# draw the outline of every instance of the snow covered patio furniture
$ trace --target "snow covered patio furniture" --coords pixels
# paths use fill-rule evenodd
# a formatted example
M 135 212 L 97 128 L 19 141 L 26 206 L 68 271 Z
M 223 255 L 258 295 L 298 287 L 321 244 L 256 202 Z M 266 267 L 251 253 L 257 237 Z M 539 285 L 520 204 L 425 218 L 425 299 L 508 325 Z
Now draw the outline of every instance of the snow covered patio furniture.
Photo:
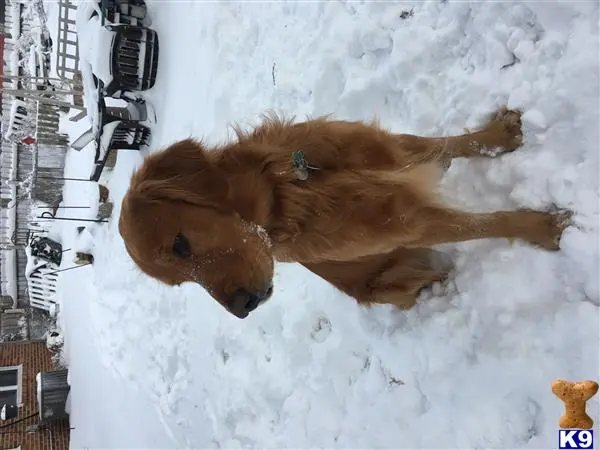
M 152 111 L 149 118 L 147 103 L 143 101 L 136 101 L 128 102 L 126 107 L 107 107 L 102 91 L 102 83 L 98 87 L 98 96 L 97 111 L 93 116 L 96 120 L 93 126 L 72 143 L 72 148 L 79 151 L 94 139 L 96 146 L 94 168 L 90 176 L 90 181 L 98 181 L 112 151 L 121 149 L 130 150 L 139 150 L 143 147 L 148 145 L 151 135 L 151 129 L 140 122 L 153 121 Z
M 143 0 L 103 0 L 99 2 L 86 2 L 78 5 L 76 22 L 80 55 L 80 67 L 88 116 L 92 123 L 91 127 L 71 144 L 73 149 L 80 150 L 95 140 L 94 167 L 89 177 L 90 181 L 99 181 L 105 167 L 110 167 L 116 156 L 114 150 L 138 150 L 149 144 L 151 133 L 149 125 L 155 122 L 153 110 L 138 93 L 153 88 L 156 79 L 158 60 L 158 37 L 156 32 L 148 27 L 150 20 Z M 115 106 L 114 102 L 127 102 L 126 106 Z
M 93 74 L 93 79 L 96 86 L 103 84 L 103 95 L 116 98 L 122 98 L 126 92 L 144 91 L 153 87 L 156 79 L 158 64 L 159 45 L 157 33 L 150 28 L 132 23 L 144 23 L 145 14 L 145 5 L 139 2 L 111 1 L 103 1 L 97 5 L 92 2 L 79 10 L 77 24 L 81 56 L 84 60 L 89 69 Z M 111 19 L 120 21 L 111 23 Z
M 153 87 L 156 80 L 158 64 L 158 35 L 153 29 L 129 25 L 107 25 L 105 29 L 116 32 L 111 50 L 111 70 L 113 77 L 106 87 L 105 94 L 109 96 L 116 96 L 128 91 L 144 91 Z
M 147 12 L 146 3 L 142 0 L 102 0 L 100 3 L 105 19 L 108 23 L 135 25 L 150 26 L 150 21 Z
M 60 266 L 62 259 L 62 245 L 59 243 L 45 236 L 37 237 L 31 240 L 30 246 L 31 250 L 31 255 L 33 256 L 54 264 Z

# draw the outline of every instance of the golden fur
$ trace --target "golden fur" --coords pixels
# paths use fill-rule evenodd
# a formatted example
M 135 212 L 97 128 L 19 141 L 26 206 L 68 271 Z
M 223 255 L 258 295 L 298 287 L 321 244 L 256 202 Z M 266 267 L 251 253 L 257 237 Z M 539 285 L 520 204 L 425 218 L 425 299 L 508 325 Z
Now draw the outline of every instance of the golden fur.
M 130 187 L 123 201 L 119 229 L 131 257 L 144 272 L 170 285 L 190 281 L 202 284 L 214 298 L 231 311 L 231 295 L 239 288 L 252 292 L 268 290 L 273 274 L 273 260 L 299 263 L 364 304 L 389 303 L 405 308 L 413 306 L 422 287 L 444 278 L 449 268 L 430 247 L 437 244 L 487 238 L 520 238 L 549 250 L 557 250 L 562 231 L 569 222 L 570 213 L 522 210 L 487 213 L 469 213 L 447 207 L 440 202 L 436 190 L 442 166 L 455 157 L 489 157 L 518 148 L 522 141 L 520 113 L 502 108 L 482 130 L 462 136 L 431 138 L 391 133 L 374 124 L 318 119 L 299 123 L 271 118 L 249 133 L 238 130 L 236 142 L 210 148 L 198 141 L 186 139 L 148 157 L 132 178 Z M 292 164 L 292 153 L 303 150 L 307 162 L 319 168 L 309 171 L 308 180 L 299 179 Z M 173 240 L 178 234 L 186 237 L 191 252 L 185 258 L 174 254 Z

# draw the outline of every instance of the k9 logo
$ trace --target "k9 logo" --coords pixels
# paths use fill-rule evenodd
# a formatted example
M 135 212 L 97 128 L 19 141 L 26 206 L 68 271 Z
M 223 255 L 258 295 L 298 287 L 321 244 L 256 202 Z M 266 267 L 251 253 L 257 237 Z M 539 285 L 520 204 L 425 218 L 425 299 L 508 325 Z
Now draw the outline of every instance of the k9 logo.
M 593 449 L 593 430 L 559 429 L 559 441 L 558 448 L 559 450 L 566 449 Z

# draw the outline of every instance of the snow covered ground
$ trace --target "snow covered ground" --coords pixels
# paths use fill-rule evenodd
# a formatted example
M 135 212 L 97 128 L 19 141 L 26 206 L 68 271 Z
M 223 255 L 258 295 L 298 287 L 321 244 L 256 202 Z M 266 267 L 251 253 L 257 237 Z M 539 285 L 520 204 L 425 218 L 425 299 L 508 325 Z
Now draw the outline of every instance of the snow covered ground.
M 553 379 L 599 379 L 599 84 L 598 3 L 589 2 L 520 2 L 308 3 L 150 2 L 153 25 L 161 37 L 158 82 L 148 96 L 158 114 L 152 147 L 158 149 L 187 136 L 205 137 L 211 143 L 226 138 L 228 121 L 248 123 L 270 107 L 302 119 L 307 114 L 335 113 L 339 118 L 368 119 L 378 113 L 382 124 L 396 131 L 428 135 L 455 134 L 480 124 L 487 114 L 502 104 L 523 109 L 526 144 L 521 150 L 493 161 L 455 161 L 443 182 L 455 201 L 472 210 L 547 206 L 553 203 L 574 209 L 576 225 L 566 231 L 559 253 L 548 253 L 519 242 L 488 240 L 447 246 L 457 265 L 448 286 L 435 286 L 412 311 L 403 312 L 384 306 L 365 310 L 302 267 L 294 264 L 278 264 L 273 300 L 242 322 L 224 311 L 199 286 L 164 287 L 140 273 L 128 257 L 117 229 L 119 206 L 132 170 L 141 162 L 142 154 L 122 151 L 108 185 L 116 207 L 112 222 L 76 237 L 75 224 L 64 227 L 64 246 L 94 251 L 96 264 L 61 274 L 62 314 L 71 385 L 72 448 L 315 448 L 554 448 L 562 405 L 549 389 Z M 98 194 L 93 184 L 71 182 L 65 190 L 65 204 L 92 204 L 93 208 L 79 215 L 95 215 Z M 68 155 L 67 176 L 88 175 L 93 154 L 86 150 Z M 600 412 L 597 394 L 587 408 L 598 424 Z

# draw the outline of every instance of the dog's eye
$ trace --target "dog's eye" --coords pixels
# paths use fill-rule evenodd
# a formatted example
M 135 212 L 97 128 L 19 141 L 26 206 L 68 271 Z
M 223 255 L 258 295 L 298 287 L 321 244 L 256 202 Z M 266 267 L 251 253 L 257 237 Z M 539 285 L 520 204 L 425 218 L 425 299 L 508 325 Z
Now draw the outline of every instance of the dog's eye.
M 172 249 L 173 253 L 178 257 L 183 258 L 187 258 L 191 256 L 191 250 L 189 242 L 187 238 L 183 234 L 178 233 L 175 237 L 173 242 Z

